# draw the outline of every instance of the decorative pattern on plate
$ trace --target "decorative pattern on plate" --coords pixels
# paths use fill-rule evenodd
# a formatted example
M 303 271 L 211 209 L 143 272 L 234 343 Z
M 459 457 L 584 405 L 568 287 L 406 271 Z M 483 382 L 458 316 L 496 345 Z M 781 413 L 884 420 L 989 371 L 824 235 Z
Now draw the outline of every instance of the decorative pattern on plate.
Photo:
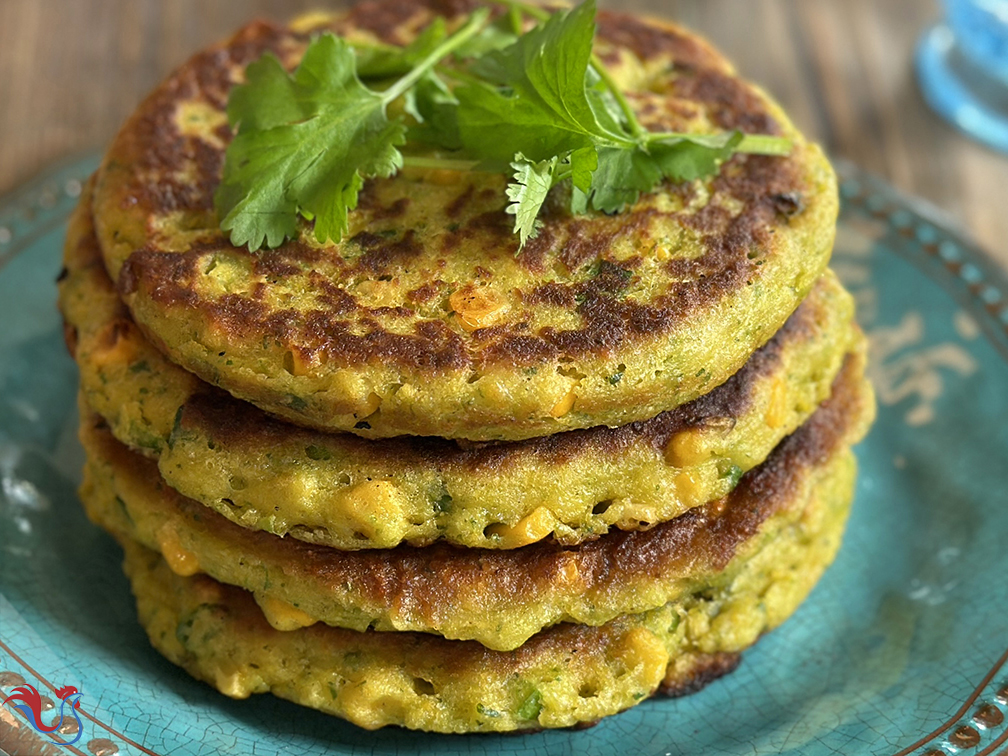
M 31 728 L 26 722 L 20 722 L 10 709 L 1 709 L 0 714 L 0 745 L 13 756 L 18 752 L 42 756 L 64 752 L 53 746 L 65 748 L 71 753 L 83 755 L 81 750 L 67 742 L 77 734 L 78 726 L 76 721 L 68 720 L 47 738 Z M 35 684 L 35 689 L 56 694 L 56 686 L 25 663 L 7 644 L 0 640 L 0 699 L 5 698 L 17 686 L 23 686 L 28 682 L 23 675 L 11 670 L 15 668 L 24 670 Z M 106 725 L 82 708 L 78 713 L 95 725 L 95 733 L 106 732 L 116 738 L 94 737 L 84 742 L 84 738 L 78 740 L 92 756 L 113 756 L 121 751 L 119 743 L 127 742 L 142 753 L 157 756 L 157 754 L 130 740 Z M 41 699 L 43 715 L 56 709 L 52 697 L 43 695 Z M 45 722 L 51 727 L 55 722 Z
M 0 675 L 0 691 L 22 677 L 52 699 L 52 689 L 31 671 L 81 690 L 86 732 L 73 748 L 53 748 L 58 753 L 260 754 L 638 754 L 656 756 L 687 754 L 837 754 L 1006 756 L 1008 734 L 1008 551 L 1003 547 L 1008 528 L 1008 422 L 1008 283 L 1003 273 L 932 210 L 841 164 L 844 204 L 834 266 L 858 297 L 862 322 L 873 339 L 874 378 L 881 402 L 879 422 L 859 453 L 863 470 L 852 522 L 840 558 L 798 614 L 747 654 L 737 671 L 690 698 L 649 701 L 586 732 L 549 732 L 526 736 L 453 738 L 387 730 L 370 733 L 264 695 L 235 703 L 190 679 L 153 653 L 138 626 L 115 544 L 86 523 L 73 494 L 81 463 L 73 426 L 76 374 L 64 350 L 52 282 L 59 269 L 62 224 L 78 184 L 97 162 L 94 157 L 56 169 L 0 203 L 0 339 L 0 642 Z M 12 712 L 0 706 L 0 750 L 30 754 L 11 739 Z
M 903 421 L 910 427 L 924 426 L 935 421 L 934 403 L 945 393 L 945 370 L 962 379 L 975 375 L 980 365 L 957 339 L 937 342 L 926 338 L 925 318 L 920 309 L 906 311 L 897 326 L 875 326 L 880 293 L 870 274 L 869 259 L 875 241 L 885 239 L 889 248 L 913 261 L 923 254 L 939 262 L 952 277 L 942 282 L 955 296 L 964 285 L 969 295 L 964 308 L 953 313 L 953 325 L 961 342 L 978 339 L 982 322 L 989 326 L 991 339 L 1008 360 L 1008 331 L 1008 281 L 998 269 L 990 264 L 980 251 L 949 230 L 950 223 L 929 206 L 897 196 L 878 179 L 859 175 L 853 165 L 840 165 L 845 221 L 885 224 L 862 237 L 861 245 L 853 239 L 840 239 L 837 269 L 858 300 L 862 322 L 868 326 L 871 361 L 870 373 L 880 402 L 894 406 L 912 398 Z M 895 756 L 934 756 L 967 751 L 987 756 L 1004 747 L 998 756 L 1008 756 L 1008 730 L 1005 713 L 1008 709 L 1008 651 L 1004 653 L 954 715 L 919 740 L 897 752 Z M 918 582 L 919 597 L 927 600 L 930 591 Z M 905 469 L 905 459 L 894 458 L 894 465 Z

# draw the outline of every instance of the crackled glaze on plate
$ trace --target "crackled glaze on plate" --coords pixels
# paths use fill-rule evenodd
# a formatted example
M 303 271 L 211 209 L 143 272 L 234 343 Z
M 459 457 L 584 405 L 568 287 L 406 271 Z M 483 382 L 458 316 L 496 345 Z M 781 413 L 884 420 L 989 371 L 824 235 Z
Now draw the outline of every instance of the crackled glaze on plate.
M 154 653 L 138 625 L 116 544 L 87 523 L 74 497 L 82 458 L 75 436 L 76 371 L 65 350 L 54 298 L 64 221 L 85 177 L 98 161 L 94 156 L 63 165 L 0 202 L 0 698 L 25 681 L 55 702 L 55 688 L 69 684 L 80 689 L 84 731 L 73 747 L 57 744 L 75 736 L 72 727 L 45 743 L 11 707 L 0 707 L 0 748 L 8 753 L 143 754 L 557 754 L 675 756 L 682 754 L 840 754 L 1005 756 L 1008 745 L 1008 445 L 1008 285 L 1004 276 L 933 211 L 846 166 L 841 166 L 843 209 L 833 266 L 858 298 L 861 321 L 871 338 L 871 372 L 880 400 L 879 421 L 859 450 L 862 472 L 851 525 L 838 560 L 796 616 L 746 654 L 739 670 L 688 699 L 648 701 L 589 730 L 516 736 L 441 737 L 391 729 L 371 733 L 266 695 L 234 702 L 191 679 Z

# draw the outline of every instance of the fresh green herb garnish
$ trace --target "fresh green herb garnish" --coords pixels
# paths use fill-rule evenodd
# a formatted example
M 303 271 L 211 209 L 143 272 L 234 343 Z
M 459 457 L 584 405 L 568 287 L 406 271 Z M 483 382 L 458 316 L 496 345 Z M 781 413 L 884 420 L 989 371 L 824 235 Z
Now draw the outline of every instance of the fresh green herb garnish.
M 355 207 L 364 178 L 393 175 L 402 165 L 402 155 L 397 148 L 406 142 L 404 121 L 387 117 L 388 105 L 411 89 L 429 70 L 482 27 L 488 14 L 485 9 L 475 13 L 460 30 L 433 48 L 403 76 L 382 92 L 371 91 L 357 76 L 355 52 L 346 41 L 325 33 L 310 44 L 295 74 L 288 75 L 276 57 L 268 54 L 248 67 L 246 83 L 234 88 L 228 100 L 228 119 L 239 130 L 227 150 L 223 179 L 215 197 L 223 231 L 230 231 L 232 243 L 255 250 L 264 245 L 275 248 L 298 231 L 297 215 L 315 221 L 314 232 L 318 241 L 339 240 L 348 229 L 348 212 Z
M 391 45 L 377 45 L 373 47 L 356 47 L 356 73 L 361 80 L 389 78 L 405 76 L 419 65 L 441 45 L 448 36 L 447 29 L 444 19 L 439 17 L 421 32 L 409 45 L 402 47 Z
M 553 13 L 511 0 L 501 0 L 508 12 L 493 21 L 486 7 L 475 12 L 451 35 L 443 19 L 434 21 L 406 48 L 380 45 L 355 48 L 329 33 L 311 42 L 298 69 L 289 75 L 270 54 L 249 66 L 246 83 L 231 91 L 227 116 L 238 132 L 227 150 L 223 180 L 215 199 L 223 230 L 229 231 L 232 243 L 252 249 L 277 246 L 297 233 L 300 217 L 313 222 L 317 240 L 339 240 L 348 230 L 348 215 L 366 178 L 391 176 L 405 165 L 463 171 L 491 171 L 511 175 L 507 196 L 521 247 L 537 234 L 541 209 L 552 187 L 569 181 L 571 211 L 616 213 L 665 180 L 684 182 L 711 175 L 735 152 L 786 155 L 792 146 L 786 139 L 735 132 L 705 135 L 649 132 L 641 125 L 627 99 L 592 52 L 595 29 L 595 1 L 589 0 L 576 8 Z M 388 117 L 388 106 L 400 99 L 406 116 Z M 400 152 L 406 144 L 428 150 L 422 154 Z M 523 34 L 526 16 L 539 22 Z

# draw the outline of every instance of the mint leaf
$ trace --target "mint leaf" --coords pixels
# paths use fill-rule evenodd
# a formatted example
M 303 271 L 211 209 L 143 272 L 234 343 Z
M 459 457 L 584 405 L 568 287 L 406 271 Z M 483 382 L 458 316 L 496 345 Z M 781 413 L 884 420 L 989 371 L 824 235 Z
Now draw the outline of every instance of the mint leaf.
M 616 99 L 601 80 L 593 69 L 589 68 L 586 78 L 587 88 L 586 94 L 596 120 L 604 131 L 615 134 L 623 133 L 627 125 L 625 116 Z
M 536 218 L 553 184 L 553 177 L 559 160 L 556 156 L 548 160 L 537 162 L 530 161 L 519 152 L 511 164 L 514 171 L 514 182 L 508 184 L 506 192 L 510 203 L 505 212 L 516 216 L 515 231 L 520 236 L 520 248 L 523 248 L 529 238 L 535 237 L 541 224 Z

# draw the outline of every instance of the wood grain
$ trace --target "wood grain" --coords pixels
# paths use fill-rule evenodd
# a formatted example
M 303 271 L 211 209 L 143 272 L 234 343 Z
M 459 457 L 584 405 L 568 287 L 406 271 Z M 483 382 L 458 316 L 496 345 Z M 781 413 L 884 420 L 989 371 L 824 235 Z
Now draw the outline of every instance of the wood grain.
M 1008 158 L 973 143 L 928 111 L 918 91 L 912 69 L 912 49 L 921 30 L 940 15 L 933 0 L 604 0 L 601 5 L 674 18 L 710 37 L 751 78 L 765 86 L 784 104 L 801 128 L 825 145 L 832 156 L 848 159 L 944 209 L 1008 268 L 1008 214 L 1005 210 Z M 253 16 L 284 18 L 306 8 L 346 3 L 317 0 L 0 0 L 0 193 L 10 189 L 55 159 L 105 145 L 128 113 L 161 78 L 196 49 L 228 33 Z

